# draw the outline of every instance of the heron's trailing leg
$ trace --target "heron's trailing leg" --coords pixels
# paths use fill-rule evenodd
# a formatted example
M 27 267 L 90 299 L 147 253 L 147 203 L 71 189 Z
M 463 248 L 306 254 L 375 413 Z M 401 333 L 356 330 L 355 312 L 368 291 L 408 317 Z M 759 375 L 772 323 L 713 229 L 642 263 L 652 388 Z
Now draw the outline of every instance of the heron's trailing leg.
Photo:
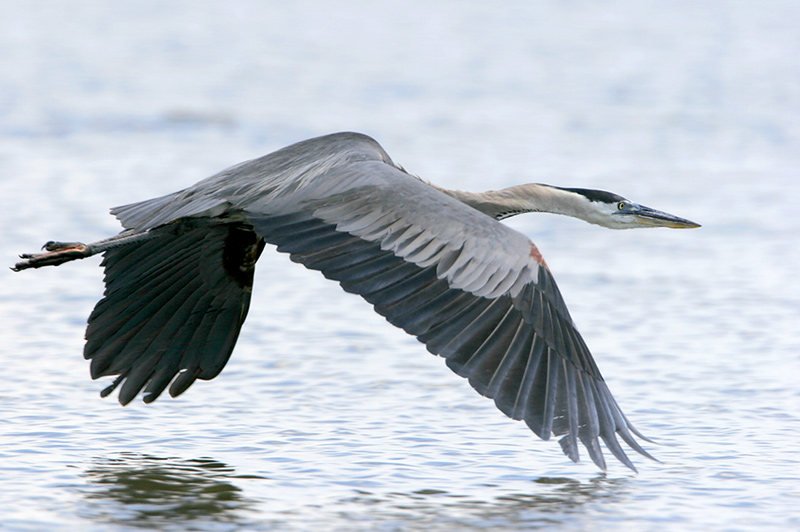
M 152 238 L 154 237 L 150 232 L 136 233 L 125 231 L 115 236 L 88 245 L 80 242 L 61 242 L 49 241 L 42 247 L 46 252 L 40 253 L 21 254 L 20 258 L 25 260 L 16 263 L 12 270 L 17 271 L 32 268 L 38 268 L 48 266 L 57 266 L 63 263 L 92 256 L 116 247 Z

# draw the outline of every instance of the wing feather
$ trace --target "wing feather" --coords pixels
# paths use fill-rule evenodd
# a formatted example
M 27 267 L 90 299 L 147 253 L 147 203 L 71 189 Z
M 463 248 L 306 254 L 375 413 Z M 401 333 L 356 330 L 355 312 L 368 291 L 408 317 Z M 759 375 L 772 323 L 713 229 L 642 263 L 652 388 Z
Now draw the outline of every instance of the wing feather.
M 449 342 L 436 351 L 447 359 L 447 364 L 453 371 L 462 376 L 469 376 L 468 372 L 462 372 L 463 365 L 498 329 L 502 321 L 509 313 L 511 306 L 505 299 L 488 300 L 488 306 L 469 323 L 456 333 Z
M 514 311 L 511 305 L 505 307 L 505 312 L 501 320 L 494 329 L 489 332 L 479 347 L 472 351 L 463 349 L 451 360 L 455 364 L 460 364 L 458 371 L 459 375 L 467 375 L 474 388 L 486 388 L 493 373 L 484 372 L 479 369 L 487 365 L 486 358 L 490 359 L 507 352 L 517 333 L 521 319 L 518 313 Z M 489 367 L 496 366 L 500 361 L 488 362 Z
M 499 409 L 514 419 L 523 419 L 536 434 L 547 440 L 552 433 L 561 437 L 561 447 L 572 460 L 579 460 L 578 441 L 584 445 L 593 461 L 601 467 L 605 467 L 598 441 L 601 437 L 614 455 L 620 457 L 617 433 L 627 442 L 624 417 L 614 403 L 599 396 L 608 393 L 594 365 L 588 352 L 574 327 L 548 270 L 539 264 L 518 260 L 507 271 L 493 272 L 464 249 L 464 243 L 454 245 L 429 234 L 414 236 L 414 227 L 396 222 L 384 226 L 391 227 L 389 245 L 379 238 L 369 241 L 355 235 L 340 232 L 335 221 L 317 218 L 313 209 L 307 209 L 303 227 L 319 226 L 304 238 L 300 233 L 270 232 L 270 227 L 282 225 L 279 220 L 250 213 L 248 217 L 258 234 L 284 251 L 291 245 L 293 259 L 339 282 L 345 290 L 361 295 L 392 323 L 417 337 L 433 353 L 443 356 L 452 370 L 466 378 L 479 393 L 494 398 Z M 438 261 L 422 266 L 396 254 L 405 250 L 404 245 L 415 240 L 426 246 L 436 245 Z M 453 285 L 454 278 L 478 291 L 482 282 L 492 292 L 502 283 L 507 291 L 495 297 L 484 297 Z M 528 278 L 513 298 L 510 292 L 524 274 Z M 338 237 L 320 237 L 325 230 L 343 236 L 350 244 Z M 329 247 L 318 248 L 320 242 L 332 242 Z M 544 280 L 542 290 L 534 280 Z
M 438 289 L 438 295 L 433 296 L 413 308 L 403 310 L 399 302 L 395 303 L 391 309 L 381 305 L 375 309 L 384 317 L 392 316 L 392 323 L 418 338 L 434 327 L 450 319 L 455 312 L 462 308 L 464 304 L 472 299 L 471 295 L 463 292 L 452 290 L 443 282 L 438 282 L 426 290 L 433 292 Z M 420 291 L 418 295 L 421 300 L 424 296 L 424 292 Z
M 530 412 L 535 403 L 532 400 L 533 396 L 539 392 L 536 386 L 536 380 L 537 376 L 543 374 L 543 370 L 546 366 L 543 362 L 546 356 L 547 350 L 547 346 L 540 336 L 534 335 L 527 347 L 527 351 L 526 356 L 519 367 L 519 384 L 514 387 L 516 391 L 513 403 L 510 406 L 510 416 L 513 419 L 525 419 L 531 415 Z
M 92 378 L 118 374 L 117 380 L 103 392 L 105 396 L 122 383 L 118 400 L 125 405 L 144 388 L 146 401 L 153 401 L 175 377 L 171 392 L 173 396 L 180 395 L 196 378 L 211 379 L 219 373 L 229 358 L 249 306 L 254 262 L 264 245 L 251 230 L 239 223 L 218 223 L 205 219 L 191 219 L 154 229 L 153 238 L 107 251 L 103 263 L 106 274 L 106 293 L 89 317 L 84 355 L 91 360 Z
M 490 355 L 482 357 L 482 363 L 473 370 L 473 375 L 491 375 L 484 386 L 483 379 L 476 379 L 480 386 L 473 385 L 478 392 L 489 398 L 493 398 L 497 407 L 513 419 L 513 409 L 516 399 L 517 393 L 511 394 L 507 392 L 515 387 L 507 384 L 513 366 L 520 358 L 526 356 L 535 337 L 535 333 L 525 321 L 520 319 L 514 338 L 507 350 L 494 352 Z

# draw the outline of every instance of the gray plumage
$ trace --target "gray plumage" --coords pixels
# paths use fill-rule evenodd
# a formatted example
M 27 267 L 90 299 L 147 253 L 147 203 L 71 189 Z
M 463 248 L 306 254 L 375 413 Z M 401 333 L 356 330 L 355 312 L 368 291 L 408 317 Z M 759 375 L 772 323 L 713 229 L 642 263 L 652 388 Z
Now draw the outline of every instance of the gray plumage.
M 633 436 L 643 438 L 623 415 L 574 325 L 549 269 L 530 239 L 497 221 L 522 212 L 544 211 L 569 215 L 613 228 L 650 226 L 697 227 L 694 223 L 632 203 L 611 193 L 533 184 L 480 194 L 440 189 L 404 172 L 373 139 L 357 133 L 340 133 L 301 142 L 255 160 L 242 163 L 174 194 L 111 209 L 126 230 L 115 237 L 93 244 L 48 242 L 45 253 L 24 255 L 14 269 L 37 268 L 104 252 L 106 292 L 89 317 L 85 357 L 91 360 L 91 377 L 118 376 L 103 396 L 120 386 L 119 401 L 125 405 L 143 390 L 146 403 L 154 400 L 169 386 L 169 394 L 177 397 L 197 379 L 213 379 L 226 364 L 248 311 L 255 263 L 267 243 L 300 263 L 340 283 L 344 290 L 363 296 L 385 319 L 421 340 L 430 352 L 445 357 L 448 366 L 511 418 L 522 420 L 542 439 L 557 435 L 567 457 L 579 460 L 579 440 L 598 467 L 606 468 L 600 441 L 624 464 L 635 470 L 617 438 L 649 458 Z

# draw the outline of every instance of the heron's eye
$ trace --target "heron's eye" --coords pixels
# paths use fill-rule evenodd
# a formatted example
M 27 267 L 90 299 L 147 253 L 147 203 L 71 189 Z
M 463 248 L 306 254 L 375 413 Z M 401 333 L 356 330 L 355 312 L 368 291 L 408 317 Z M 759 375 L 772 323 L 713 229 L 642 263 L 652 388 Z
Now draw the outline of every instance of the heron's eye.
M 627 206 L 625 202 L 619 202 L 617 208 L 618 206 L 618 210 L 624 210 L 626 207 Z

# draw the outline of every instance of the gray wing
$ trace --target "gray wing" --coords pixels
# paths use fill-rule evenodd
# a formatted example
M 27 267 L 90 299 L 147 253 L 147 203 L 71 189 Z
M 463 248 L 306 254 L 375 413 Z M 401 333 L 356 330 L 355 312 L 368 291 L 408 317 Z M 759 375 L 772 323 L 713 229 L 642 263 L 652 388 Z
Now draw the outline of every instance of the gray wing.
M 582 442 L 595 464 L 606 467 L 599 443 L 601 439 L 620 461 L 633 468 L 617 439 L 617 434 L 636 451 L 648 456 L 630 433 L 638 434 L 619 409 L 571 318 L 550 272 L 529 239 L 396 168 L 377 156 L 328 169 L 307 182 L 304 190 L 287 193 L 275 187 L 269 194 L 245 200 L 232 194 L 225 199 L 243 207 L 247 220 L 259 235 L 298 262 L 339 282 L 346 291 L 359 294 L 390 322 L 422 341 L 432 353 L 443 356 L 452 370 L 463 377 L 482 395 L 493 398 L 499 409 L 514 419 L 522 419 L 539 437 L 561 436 L 561 447 L 572 460 L 579 460 L 578 439 Z

